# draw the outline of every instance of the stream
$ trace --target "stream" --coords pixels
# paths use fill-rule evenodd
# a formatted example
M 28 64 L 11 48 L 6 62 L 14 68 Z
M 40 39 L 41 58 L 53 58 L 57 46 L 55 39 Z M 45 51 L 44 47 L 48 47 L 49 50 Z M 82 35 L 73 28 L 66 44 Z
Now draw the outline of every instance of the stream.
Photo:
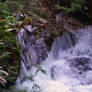
M 40 50 L 35 50 L 35 47 L 30 42 L 26 42 L 29 41 L 28 36 L 27 36 L 22 33 L 24 32 L 22 29 L 18 36 L 18 43 L 23 45 L 20 45 L 21 51 L 22 62 L 21 65 L 21 72 L 17 80 L 17 82 L 16 87 L 23 90 L 27 90 L 27 92 L 92 92 L 92 29 L 89 25 L 89 27 L 82 29 L 81 29 L 77 32 L 73 32 L 71 31 L 70 33 L 66 32 L 60 37 L 57 37 L 54 41 L 50 52 L 48 52 L 48 57 L 44 54 L 46 58 L 46 59 L 43 60 L 41 56 L 40 60 L 41 62 L 39 63 L 37 55 L 34 53 L 38 53 L 39 54 L 46 51 L 48 50 L 44 49 L 41 53 Z M 32 53 L 31 60 L 33 57 L 33 62 L 30 63 L 30 55 L 28 55 Z M 27 38 L 27 40 L 24 40 L 23 37 Z M 32 39 L 33 43 L 34 43 L 33 37 Z M 45 45 L 42 45 L 42 47 L 45 47 Z M 41 39 L 40 42 L 42 41 Z

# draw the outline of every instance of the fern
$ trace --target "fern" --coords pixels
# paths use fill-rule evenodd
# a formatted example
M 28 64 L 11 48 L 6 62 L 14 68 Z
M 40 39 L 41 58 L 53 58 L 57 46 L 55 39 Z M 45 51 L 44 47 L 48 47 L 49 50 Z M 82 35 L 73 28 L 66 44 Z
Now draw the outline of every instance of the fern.
M 7 82 L 3 76 L 3 74 L 7 76 L 9 75 L 7 72 L 1 69 L 0 70 L 0 82 L 4 87 Z

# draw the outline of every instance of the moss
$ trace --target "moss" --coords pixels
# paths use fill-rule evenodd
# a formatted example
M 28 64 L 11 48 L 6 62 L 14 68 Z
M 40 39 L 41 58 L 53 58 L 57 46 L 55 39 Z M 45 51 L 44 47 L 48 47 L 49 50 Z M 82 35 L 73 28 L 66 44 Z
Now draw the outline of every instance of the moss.
M 37 39 L 41 36 L 41 32 L 38 30 L 36 30 L 35 33 Z

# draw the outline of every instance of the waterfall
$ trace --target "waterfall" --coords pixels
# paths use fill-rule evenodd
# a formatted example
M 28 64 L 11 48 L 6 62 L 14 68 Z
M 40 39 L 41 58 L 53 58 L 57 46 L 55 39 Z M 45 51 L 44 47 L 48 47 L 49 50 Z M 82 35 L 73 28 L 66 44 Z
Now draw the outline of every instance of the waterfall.
M 37 66 L 32 66 L 30 67 L 32 68 L 28 69 L 25 67 L 25 63 L 22 62 L 22 71 L 23 73 L 19 74 L 22 76 L 17 79 L 17 84 L 16 86 L 20 89 L 24 90 L 25 88 L 27 91 L 28 92 L 92 92 L 92 28 L 90 27 L 87 28 L 79 30 L 77 33 L 67 32 L 66 32 L 60 37 L 56 38 L 54 42 L 53 43 L 51 50 L 48 54 L 48 57 L 39 64 L 35 65 Z

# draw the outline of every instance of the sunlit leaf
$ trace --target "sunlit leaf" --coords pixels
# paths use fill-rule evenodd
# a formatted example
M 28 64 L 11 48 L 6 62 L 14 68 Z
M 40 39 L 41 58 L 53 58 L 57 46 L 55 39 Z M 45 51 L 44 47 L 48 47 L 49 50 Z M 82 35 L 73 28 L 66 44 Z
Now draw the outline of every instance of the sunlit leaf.
M 5 32 L 10 32 L 14 29 L 6 29 Z

